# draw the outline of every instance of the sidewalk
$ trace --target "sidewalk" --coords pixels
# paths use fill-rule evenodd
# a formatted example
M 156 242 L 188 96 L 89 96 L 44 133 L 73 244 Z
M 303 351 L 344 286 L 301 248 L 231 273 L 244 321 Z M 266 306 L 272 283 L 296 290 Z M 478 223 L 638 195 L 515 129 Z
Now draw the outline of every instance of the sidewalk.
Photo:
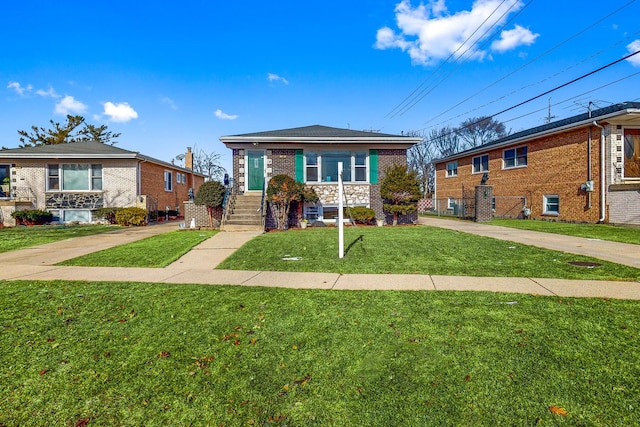
M 26 249 L 0 254 L 0 280 L 61 280 L 149 282 L 183 284 L 187 283 L 339 290 L 432 290 L 482 291 L 520 293 L 563 296 L 612 298 L 640 300 L 640 282 L 582 281 L 559 279 L 464 277 L 398 274 L 373 275 L 367 274 L 302 273 L 258 271 L 214 270 L 218 264 L 243 244 L 259 234 L 255 232 L 221 232 L 197 246 L 179 260 L 165 268 L 73 267 L 54 266 L 62 260 L 136 240 L 152 235 L 177 229 L 177 224 L 169 223 L 92 236 L 77 238 Z M 492 226 L 463 222 L 427 218 L 425 223 L 448 228 L 455 222 L 459 231 L 491 233 Z M 535 242 L 538 247 L 548 240 L 554 242 L 547 234 L 531 236 L 519 233 L 520 238 Z M 509 240 L 518 241 L 509 232 L 522 230 L 503 229 L 492 232 Z M 583 243 L 576 248 L 581 249 L 586 245 L 589 251 L 592 244 Z M 599 241 L 592 246 L 598 246 Z

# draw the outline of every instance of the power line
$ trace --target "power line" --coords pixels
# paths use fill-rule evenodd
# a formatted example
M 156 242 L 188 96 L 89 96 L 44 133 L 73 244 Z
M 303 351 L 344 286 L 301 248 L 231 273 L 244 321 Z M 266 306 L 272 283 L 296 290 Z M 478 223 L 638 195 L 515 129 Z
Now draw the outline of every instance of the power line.
M 435 83 L 429 88 L 424 89 L 412 100 L 410 104 L 404 106 L 402 110 L 399 112 L 400 116 L 407 112 L 438 87 L 471 58 L 471 54 L 464 59 L 464 60 L 451 70 L 439 81 Z M 528 3 L 504 25 L 496 28 L 496 32 L 485 40 L 485 42 L 479 45 L 479 49 L 483 48 L 497 36 L 499 30 L 503 28 L 510 23 L 527 7 L 534 1 L 532 0 Z M 486 36 L 493 28 L 491 25 L 483 34 L 479 39 L 452 63 L 455 64 L 469 52 L 473 53 L 473 49 L 476 44 Z M 513 3 L 496 21 L 496 23 L 506 15 L 517 3 Z M 398 113 L 396 113 L 391 117 L 395 117 Z
M 388 113 L 385 117 L 395 117 L 398 113 L 403 114 L 395 110 L 404 110 L 406 107 L 405 103 L 410 103 L 412 96 L 431 79 L 435 79 L 437 75 L 443 67 L 449 63 L 449 62 L 473 37 L 488 21 L 507 0 L 503 0 L 485 19 L 460 46 L 447 57 L 430 76 L 425 79 L 402 101 Z M 496 20 L 494 24 L 478 38 L 475 42 L 453 61 L 455 63 L 477 44 L 496 23 L 510 10 L 518 3 L 517 1 L 512 4 L 502 16 Z M 427 89 L 425 88 L 415 96 L 419 96 Z
M 635 2 L 637 0 L 630 0 L 630 1 L 607 15 L 599 19 L 568 38 L 539 55 L 530 61 L 517 68 L 513 71 L 500 78 L 487 86 L 466 98 L 444 111 L 428 120 L 423 124 L 427 124 L 441 117 L 445 114 L 449 112 L 484 92 L 488 89 L 507 79 L 528 66 L 541 59 L 562 46 L 581 35 L 602 22 Z
M 489 118 L 494 118 L 504 113 L 512 110 L 535 100 L 592 75 L 640 53 L 640 50 L 639 50 L 612 62 L 563 84 L 519 103 L 488 116 L 483 116 L 482 119 L 458 128 L 453 129 L 451 132 L 444 134 L 447 136 L 457 132 L 462 129 L 476 125 Z M 554 106 L 568 101 L 603 88 L 640 74 L 640 71 L 632 74 L 578 95 L 562 102 L 554 104 Z M 547 107 L 504 121 L 504 123 L 518 119 L 545 110 Z M 423 128 L 422 132 L 427 128 Z
M 525 85 L 516 90 L 514 90 L 507 94 L 472 109 L 443 121 L 433 126 L 439 126 L 445 123 L 470 114 L 478 110 L 485 108 L 514 94 L 524 89 L 538 85 L 550 79 L 568 71 L 608 51 L 614 47 L 624 43 L 638 34 L 640 34 L 640 31 L 636 31 L 619 40 L 611 45 L 583 59 L 578 62 L 567 67 L 563 70 L 558 72 L 535 83 Z M 430 123 L 433 119 L 432 119 L 425 123 Z M 441 116 L 441 114 L 435 117 Z

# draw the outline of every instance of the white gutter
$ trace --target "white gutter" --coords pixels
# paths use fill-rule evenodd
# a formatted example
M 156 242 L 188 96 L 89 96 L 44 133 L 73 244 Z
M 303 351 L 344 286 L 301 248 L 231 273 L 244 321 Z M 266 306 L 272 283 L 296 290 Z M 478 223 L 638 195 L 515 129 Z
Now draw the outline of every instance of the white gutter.
M 605 192 L 606 183 L 605 158 L 605 140 L 604 127 L 600 125 L 594 120 L 592 124 L 601 129 L 600 154 L 600 216 L 599 223 L 604 222 L 606 215 Z

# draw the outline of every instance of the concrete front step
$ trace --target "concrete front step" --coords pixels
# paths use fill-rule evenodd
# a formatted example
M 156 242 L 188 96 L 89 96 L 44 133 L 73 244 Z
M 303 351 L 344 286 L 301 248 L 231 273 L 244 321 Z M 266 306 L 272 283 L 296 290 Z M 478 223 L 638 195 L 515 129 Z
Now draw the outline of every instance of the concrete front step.
M 233 208 L 227 217 L 228 219 L 222 227 L 223 230 L 228 230 L 238 228 L 243 231 L 248 227 L 248 231 L 263 231 L 262 221 L 260 209 L 262 198 L 261 193 L 251 194 L 237 195 Z
M 234 219 L 236 218 L 225 221 L 225 224 L 246 225 L 262 225 L 262 221 L 253 219 Z
M 231 221 L 229 222 L 238 221 L 254 221 L 258 223 L 260 223 L 262 219 L 263 218 L 259 215 L 230 215 L 226 217 L 226 221 Z
M 253 225 L 233 224 L 225 223 L 225 224 L 221 226 L 221 231 L 231 232 L 238 231 L 256 231 L 260 232 L 264 231 L 262 225 Z

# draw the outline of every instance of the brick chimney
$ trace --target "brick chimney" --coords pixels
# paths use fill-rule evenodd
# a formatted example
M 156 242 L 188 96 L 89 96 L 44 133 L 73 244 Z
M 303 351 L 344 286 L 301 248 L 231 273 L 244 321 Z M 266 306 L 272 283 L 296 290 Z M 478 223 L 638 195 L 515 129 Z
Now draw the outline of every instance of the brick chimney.
M 191 147 L 187 147 L 187 151 L 185 157 L 185 168 L 193 170 L 193 153 Z

